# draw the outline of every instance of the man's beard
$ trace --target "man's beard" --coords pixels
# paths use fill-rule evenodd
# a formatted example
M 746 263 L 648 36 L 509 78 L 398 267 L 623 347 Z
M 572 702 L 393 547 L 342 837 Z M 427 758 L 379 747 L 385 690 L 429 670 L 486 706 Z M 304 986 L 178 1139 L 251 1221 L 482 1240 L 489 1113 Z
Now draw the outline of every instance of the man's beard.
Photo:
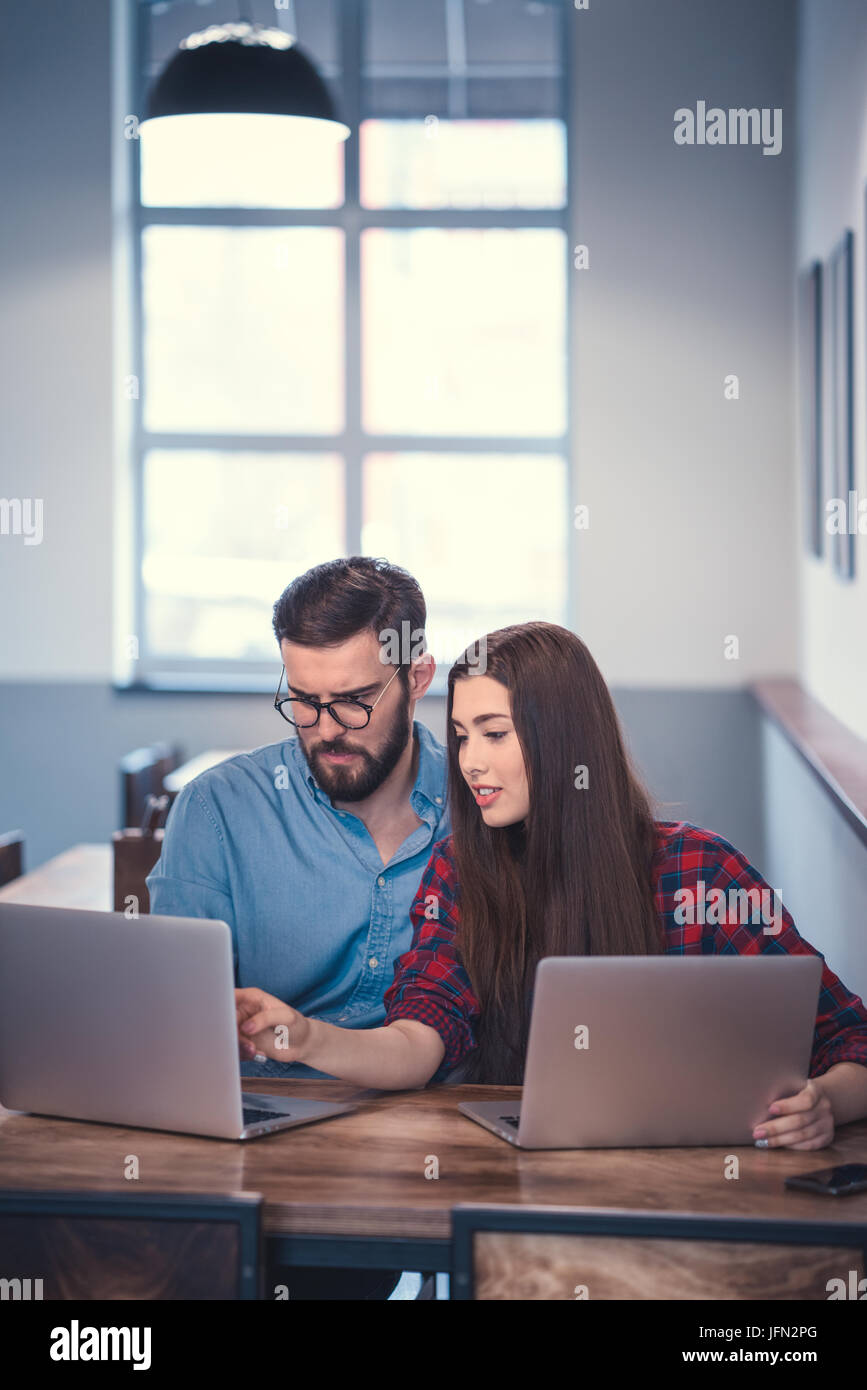
M 359 747 L 352 742 L 353 733 L 361 732 L 348 729 L 345 736 L 331 742 L 322 742 L 309 751 L 302 740 L 302 752 L 321 787 L 332 800 L 351 802 L 364 800 L 375 792 L 392 772 L 406 748 L 411 732 L 409 713 L 410 696 L 407 690 L 403 703 L 396 711 L 384 745 L 376 754 Z M 353 753 L 358 755 L 360 766 L 344 767 L 327 764 L 320 755 L 327 753 Z

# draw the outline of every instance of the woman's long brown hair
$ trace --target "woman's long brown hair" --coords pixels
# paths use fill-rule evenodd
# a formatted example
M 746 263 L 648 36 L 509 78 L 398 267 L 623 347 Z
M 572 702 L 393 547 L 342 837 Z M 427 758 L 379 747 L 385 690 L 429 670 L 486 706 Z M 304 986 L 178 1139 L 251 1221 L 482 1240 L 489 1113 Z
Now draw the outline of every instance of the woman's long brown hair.
M 563 627 L 540 621 L 502 628 L 468 649 L 449 671 L 447 738 L 450 804 L 460 912 L 456 943 L 481 1008 L 476 1048 L 468 1057 L 466 1079 L 493 1084 L 522 1084 L 535 966 L 546 955 L 656 955 L 664 951 L 664 930 L 654 905 L 650 863 L 656 843 L 651 801 L 630 765 L 613 702 L 602 675 L 583 641 Z M 500 682 L 509 692 L 512 719 L 524 758 L 530 801 L 527 821 L 504 828 L 487 827 L 458 764 L 458 745 L 452 721 L 455 682 L 474 678 L 476 670 Z M 587 768 L 586 787 L 580 785 L 582 766 Z M 483 673 L 479 663 L 480 650 L 486 655 Z

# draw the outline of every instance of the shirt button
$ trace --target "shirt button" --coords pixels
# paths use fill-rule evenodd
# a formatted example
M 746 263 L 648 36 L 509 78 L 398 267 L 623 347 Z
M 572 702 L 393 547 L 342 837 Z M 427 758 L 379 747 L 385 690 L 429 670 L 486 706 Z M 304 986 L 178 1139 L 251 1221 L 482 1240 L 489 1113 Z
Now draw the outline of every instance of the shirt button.
M 383 887 L 385 886 L 386 881 L 383 876 L 379 876 L 377 880 L 378 886 Z
M 435 803 L 439 805 L 442 804 L 442 797 L 440 796 L 436 796 L 435 799 Z
M 376 969 L 379 963 L 377 957 L 371 957 L 368 962 L 370 969 Z

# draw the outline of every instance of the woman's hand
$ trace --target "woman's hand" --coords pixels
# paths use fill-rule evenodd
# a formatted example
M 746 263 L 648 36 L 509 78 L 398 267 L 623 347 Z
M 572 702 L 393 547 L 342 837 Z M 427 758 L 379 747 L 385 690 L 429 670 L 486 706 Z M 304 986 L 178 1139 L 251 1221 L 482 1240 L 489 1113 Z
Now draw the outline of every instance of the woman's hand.
M 239 1049 L 241 1057 L 250 1060 L 259 1052 L 274 1060 L 288 1063 L 302 1059 L 303 1050 L 309 1039 L 310 1020 L 274 996 L 258 988 L 235 989 L 236 1013 L 238 1027 Z
M 759 1147 L 788 1147 L 805 1150 L 823 1148 L 833 1143 L 835 1131 L 834 1115 L 830 1099 L 822 1086 L 822 1078 L 811 1078 L 797 1095 L 775 1101 L 769 1108 L 769 1119 L 754 1128 L 753 1136 Z

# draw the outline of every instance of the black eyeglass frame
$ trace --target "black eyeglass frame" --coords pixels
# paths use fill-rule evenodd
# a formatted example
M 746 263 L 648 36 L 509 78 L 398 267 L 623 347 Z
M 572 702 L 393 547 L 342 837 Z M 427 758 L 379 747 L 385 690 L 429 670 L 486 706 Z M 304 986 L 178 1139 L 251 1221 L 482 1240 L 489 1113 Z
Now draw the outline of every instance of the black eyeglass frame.
M 317 726 L 323 709 L 327 710 L 333 719 L 343 727 L 358 730 L 368 727 L 372 713 L 396 676 L 405 664 L 401 662 L 371 705 L 352 697 L 344 697 L 325 703 L 310 699 L 288 695 L 282 699 L 278 698 L 283 679 L 286 674 L 285 667 L 281 666 L 281 672 L 274 701 L 274 707 L 285 721 L 291 723 L 297 728 L 311 728 Z M 283 712 L 282 705 L 296 701 L 310 706 L 316 711 L 316 718 L 309 724 L 301 725 Z M 367 717 L 364 725 L 349 725 L 336 716 L 333 709 L 334 704 L 353 704 L 365 711 Z

